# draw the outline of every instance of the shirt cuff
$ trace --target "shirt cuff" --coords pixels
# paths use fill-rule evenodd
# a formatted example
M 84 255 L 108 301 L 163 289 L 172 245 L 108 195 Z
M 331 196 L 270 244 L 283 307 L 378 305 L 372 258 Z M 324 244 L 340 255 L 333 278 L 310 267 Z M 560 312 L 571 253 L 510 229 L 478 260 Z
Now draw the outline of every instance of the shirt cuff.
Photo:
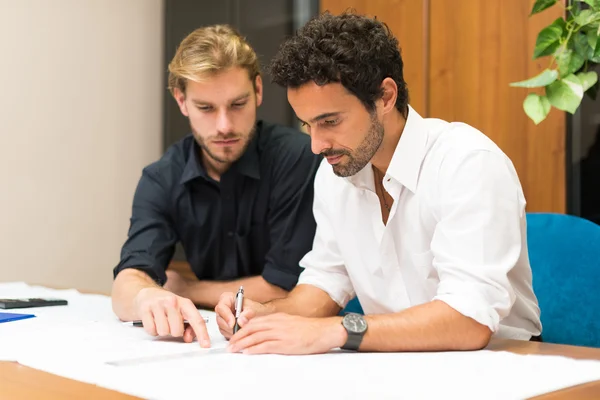
M 351 285 L 347 276 L 326 276 L 326 274 L 317 274 L 309 270 L 305 270 L 299 277 L 298 285 L 303 284 L 315 286 L 327 293 L 330 297 L 340 308 L 344 309 L 348 302 L 355 297 L 355 293 Z M 348 281 L 348 285 L 340 285 L 340 281 L 344 281 Z
M 150 276 L 155 282 L 161 286 L 165 284 L 167 279 L 165 271 L 159 268 L 153 267 L 151 260 L 139 254 L 129 254 L 121 259 L 120 263 L 113 269 L 113 280 L 123 270 L 130 268 L 136 269 L 144 272 Z
M 296 285 L 298 281 L 298 274 L 291 272 L 283 271 L 276 268 L 272 266 L 266 265 L 262 273 L 262 276 L 264 280 L 271 284 L 279 287 L 287 291 L 291 291 Z
M 432 299 L 442 301 L 463 315 L 471 318 L 481 324 L 487 326 L 494 334 L 498 331 L 501 319 L 508 314 L 514 301 L 510 299 L 507 292 L 504 296 L 501 292 L 495 293 L 488 293 L 495 288 L 481 287 L 478 285 L 454 282 L 441 282 L 438 288 L 438 294 Z

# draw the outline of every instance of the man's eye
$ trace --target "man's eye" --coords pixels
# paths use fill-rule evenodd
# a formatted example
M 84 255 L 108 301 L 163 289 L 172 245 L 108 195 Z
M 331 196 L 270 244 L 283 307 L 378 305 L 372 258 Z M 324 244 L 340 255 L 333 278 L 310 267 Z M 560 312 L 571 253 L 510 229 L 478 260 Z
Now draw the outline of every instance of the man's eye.
M 309 134 L 311 133 L 311 126 L 305 122 L 301 121 L 300 123 L 301 125 L 301 129 L 304 129 L 305 132 Z
M 243 103 L 235 103 L 231 105 L 235 108 L 241 108 L 245 106 L 246 104 L 246 102 L 241 102 Z
M 338 119 L 333 119 L 329 120 L 325 120 L 324 123 L 325 125 L 332 126 L 336 125 L 338 123 Z
M 197 106 L 197 108 L 201 111 L 208 112 L 206 111 L 211 111 L 212 109 L 212 107 L 210 106 Z

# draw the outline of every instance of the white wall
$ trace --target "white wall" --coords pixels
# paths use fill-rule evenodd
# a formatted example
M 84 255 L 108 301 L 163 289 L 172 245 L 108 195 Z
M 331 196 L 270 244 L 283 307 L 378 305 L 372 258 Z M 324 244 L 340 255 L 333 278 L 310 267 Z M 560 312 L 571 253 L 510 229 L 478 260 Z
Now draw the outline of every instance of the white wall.
M 163 6 L 160 0 L 0 0 L 0 281 L 19 280 L 58 287 L 74 287 L 85 290 L 109 292 L 112 279 L 112 269 L 119 259 L 119 252 L 128 229 L 132 196 L 142 168 L 161 154 L 161 142 L 163 70 L 162 66 Z

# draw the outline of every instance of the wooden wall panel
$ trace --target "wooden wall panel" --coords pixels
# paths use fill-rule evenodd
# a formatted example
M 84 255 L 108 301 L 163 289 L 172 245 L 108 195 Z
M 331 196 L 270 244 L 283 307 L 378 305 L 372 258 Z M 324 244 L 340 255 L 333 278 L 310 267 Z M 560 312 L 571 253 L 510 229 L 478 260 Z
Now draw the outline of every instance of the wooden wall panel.
M 409 89 L 410 103 L 421 115 L 425 116 L 427 111 L 427 74 L 424 75 L 426 59 L 426 21 L 424 11 L 427 0 L 320 0 L 320 12 L 329 11 L 333 14 L 338 14 L 350 8 L 354 9 L 357 13 L 364 14 L 374 17 L 386 23 L 390 29 L 398 39 L 402 54 L 404 65 L 404 76 Z
M 565 113 L 553 109 L 546 121 L 536 127 L 525 115 L 521 106 L 528 90 L 508 87 L 510 82 L 522 80 L 535 75 L 548 66 L 549 60 L 532 60 L 532 53 L 538 31 L 562 14 L 561 7 L 555 7 L 532 17 L 528 17 L 534 0 L 321 0 L 321 10 L 336 13 L 352 8 L 359 13 L 377 17 L 387 23 L 399 40 L 405 64 L 405 77 L 409 87 L 412 105 L 422 115 L 467 123 L 481 130 L 499 145 L 514 162 L 528 202 L 528 211 L 566 212 L 565 179 Z
M 513 161 L 520 177 L 528 203 L 528 211 L 565 212 L 565 114 L 554 109 L 546 121 L 536 127 L 524 113 L 521 105 L 528 91 L 509 87 L 510 82 L 522 80 L 538 73 L 548 66 L 549 60 L 532 60 L 532 53 L 537 34 L 541 28 L 549 24 L 561 14 L 560 6 L 530 18 L 529 14 L 533 1 L 513 0 L 494 1 L 484 0 L 430 0 L 429 64 L 429 115 L 451 121 L 462 121 L 478 128 L 498 144 Z

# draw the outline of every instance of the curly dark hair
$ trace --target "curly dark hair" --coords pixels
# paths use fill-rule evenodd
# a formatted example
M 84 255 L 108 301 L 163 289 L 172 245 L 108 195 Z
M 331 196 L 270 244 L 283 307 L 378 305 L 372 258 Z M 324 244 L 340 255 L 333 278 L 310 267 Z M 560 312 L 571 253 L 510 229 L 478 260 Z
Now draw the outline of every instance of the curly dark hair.
M 273 82 L 285 87 L 296 88 L 310 81 L 314 81 L 318 86 L 334 82 L 339 82 L 359 99 L 371 113 L 374 109 L 376 100 L 382 96 L 381 83 L 388 76 L 396 82 L 398 89 L 396 108 L 405 116 L 409 99 L 407 87 L 403 77 L 403 63 L 397 39 L 393 35 L 386 24 L 378 20 L 354 14 L 351 10 L 337 16 L 326 12 L 313 18 L 281 45 L 277 54 L 271 62 L 270 71 Z

